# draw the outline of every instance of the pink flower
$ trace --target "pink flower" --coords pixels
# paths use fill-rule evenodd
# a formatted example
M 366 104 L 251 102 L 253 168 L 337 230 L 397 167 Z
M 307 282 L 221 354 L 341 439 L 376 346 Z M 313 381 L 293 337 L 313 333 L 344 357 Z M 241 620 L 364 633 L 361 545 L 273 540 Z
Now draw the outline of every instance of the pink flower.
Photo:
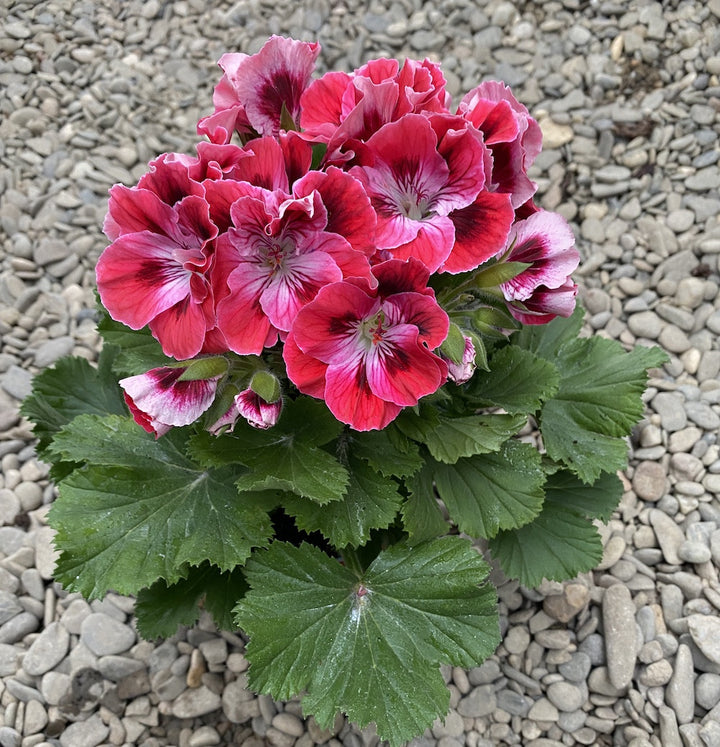
M 182 367 L 160 367 L 149 371 L 144 374 L 124 378 L 118 382 L 124 391 L 124 397 L 134 419 L 145 431 L 155 434 L 156 438 L 165 434 L 174 426 L 182 426 L 191 424 L 210 407 L 215 397 L 219 376 L 207 379 L 179 381 L 186 369 Z
M 432 290 L 426 287 L 430 272 L 418 261 L 410 258 L 407 262 L 390 260 L 373 267 L 372 272 L 378 284 L 375 289 L 365 280 L 349 280 L 333 283 L 323 288 L 314 300 L 301 309 L 285 344 L 283 353 L 289 377 L 302 392 L 324 399 L 336 418 L 357 430 L 381 429 L 394 419 L 403 407 L 417 404 L 419 399 L 437 390 L 447 379 L 447 364 L 432 351 L 440 345 L 448 334 L 449 318 L 436 302 Z
M 369 277 L 370 266 L 366 254 L 352 246 L 340 231 L 346 232 L 351 240 L 358 241 L 359 222 L 364 220 L 366 230 L 372 235 L 374 214 L 360 184 L 349 175 L 337 171 L 322 175 L 312 172 L 295 184 L 296 196 L 248 187 L 248 194 L 235 202 L 230 210 L 234 225 L 219 241 L 217 252 L 218 272 L 226 278 L 227 294 L 217 303 L 218 325 L 232 350 L 240 354 L 258 354 L 288 332 L 299 310 L 314 297 L 323 286 L 348 276 Z M 323 203 L 322 194 L 329 194 L 330 212 Z
M 525 203 L 534 193 L 537 186 L 527 177 L 527 170 L 540 152 L 542 135 L 539 125 L 530 115 L 526 107 L 517 101 L 509 88 L 500 82 L 490 81 L 481 84 L 464 96 L 457 111 L 483 133 L 485 142 L 493 153 L 493 165 L 491 182 L 499 192 L 511 193 L 513 208 Z
M 513 227 L 508 242 L 512 248 L 507 261 L 526 263 L 530 265 L 518 275 L 500 286 L 512 314 L 522 322 L 532 324 L 545 323 L 558 315 L 569 316 L 574 308 L 577 289 L 569 277 L 579 264 L 579 255 L 574 245 L 574 237 L 568 223 L 558 214 L 541 210 L 518 222 Z
M 471 338 L 465 335 L 465 347 L 462 362 L 458 364 L 448 359 L 448 378 L 456 384 L 460 385 L 468 381 L 472 376 L 476 368 L 475 361 L 476 352 Z
M 109 212 L 103 228 L 113 241 L 100 256 L 96 269 L 97 283 L 102 302 L 113 318 L 136 330 L 148 325 L 167 355 L 182 359 L 191 358 L 202 350 L 207 333 L 215 326 L 212 292 L 208 274 L 212 262 L 213 242 L 219 230 L 212 221 L 203 186 L 189 177 L 187 163 L 162 157 L 151 163 L 150 170 L 133 189 L 116 184 L 110 191 Z
M 278 421 L 282 408 L 282 398 L 272 403 L 266 401 L 251 389 L 248 388 L 235 396 L 232 404 L 228 411 L 209 428 L 210 433 L 217 435 L 225 429 L 232 431 L 241 416 L 253 427 L 264 430 L 274 426 Z
M 455 227 L 450 214 L 474 203 L 485 184 L 486 151 L 480 138 L 459 118 L 445 119 L 442 114 L 432 121 L 423 115 L 409 114 L 397 121 L 385 125 L 368 140 L 362 163 L 349 171 L 363 182 L 377 214 L 376 244 L 379 250 L 387 250 L 385 255 L 401 259 L 415 257 L 421 260 L 432 274 L 448 259 L 455 242 Z M 452 129 L 455 122 L 461 129 Z
M 300 120 L 300 98 L 309 83 L 320 48 L 318 43 L 308 43 L 273 35 L 257 54 L 230 53 L 222 56 L 219 62 L 224 74 L 213 95 L 215 113 L 200 120 L 197 133 L 207 135 L 213 143 L 228 143 L 236 130 L 244 140 L 261 135 L 277 136 L 281 130 L 281 118 L 283 106 L 295 124 Z
M 327 163 L 336 163 L 352 158 L 353 152 L 341 153 L 368 139 L 385 124 L 399 119 L 409 113 L 433 112 L 447 113 L 450 98 L 445 89 L 446 82 L 439 66 L 426 59 L 422 61 L 406 60 L 401 69 L 395 59 L 375 59 L 350 74 L 331 72 L 312 82 L 301 99 L 301 122 L 304 137 L 328 143 Z

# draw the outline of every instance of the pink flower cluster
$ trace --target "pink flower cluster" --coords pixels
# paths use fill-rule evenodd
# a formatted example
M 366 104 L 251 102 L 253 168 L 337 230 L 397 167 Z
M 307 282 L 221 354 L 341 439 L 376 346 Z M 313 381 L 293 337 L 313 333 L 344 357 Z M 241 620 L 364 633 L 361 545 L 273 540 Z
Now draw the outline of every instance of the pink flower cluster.
M 226 54 L 219 61 L 224 74 L 214 93 L 215 112 L 199 121 L 198 132 L 211 141 L 198 144 L 196 157 L 170 153 L 156 159 L 135 187 L 114 186 L 104 230 L 112 242 L 98 260 L 97 281 L 102 302 L 113 318 L 136 330 L 148 326 L 166 354 L 181 361 L 216 355 L 260 356 L 274 346 L 281 347 L 287 377 L 302 393 L 323 399 L 337 419 L 359 430 L 384 428 L 404 408 L 435 391 L 449 379 L 460 382 L 472 374 L 472 342 L 461 361 L 449 361 L 437 352 L 447 335 L 450 321 L 431 288 L 433 275 L 471 273 L 490 262 L 521 262 L 526 269 L 499 287 L 513 316 L 524 323 L 542 323 L 574 309 L 576 287 L 568 277 L 579 263 L 570 229 L 559 215 L 537 209 L 527 171 L 540 150 L 541 134 L 538 125 L 503 83 L 485 82 L 466 95 L 453 113 L 440 67 L 429 61 L 376 59 L 350 74 L 334 71 L 312 80 L 319 45 L 273 36 L 256 55 Z M 206 411 L 232 372 L 202 380 L 182 377 L 183 366 L 157 370 L 121 381 L 136 420 L 157 435 Z M 244 416 L 259 427 L 270 427 L 280 414 L 280 402 L 267 402 L 243 382 L 233 381 L 238 394 L 229 410 L 210 428 L 215 432 Z

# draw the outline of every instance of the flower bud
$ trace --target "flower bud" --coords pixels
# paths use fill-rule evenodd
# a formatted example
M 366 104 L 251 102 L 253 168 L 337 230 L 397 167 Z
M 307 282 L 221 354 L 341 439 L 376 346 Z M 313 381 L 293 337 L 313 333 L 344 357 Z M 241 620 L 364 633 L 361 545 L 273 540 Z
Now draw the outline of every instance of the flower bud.
M 471 378 L 476 368 L 475 359 L 476 353 L 474 345 L 470 337 L 466 336 L 463 356 L 461 363 L 456 363 L 452 361 L 448 361 L 448 378 L 458 385 L 465 383 Z

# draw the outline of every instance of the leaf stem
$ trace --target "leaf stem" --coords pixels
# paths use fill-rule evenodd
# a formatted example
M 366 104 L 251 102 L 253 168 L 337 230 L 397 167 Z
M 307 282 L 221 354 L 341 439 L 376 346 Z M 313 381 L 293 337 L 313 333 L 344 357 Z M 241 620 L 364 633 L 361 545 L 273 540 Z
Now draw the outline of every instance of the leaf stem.
M 364 573 L 364 569 L 363 568 L 356 550 L 349 546 L 341 550 L 341 556 L 347 568 L 356 573 L 358 577 L 362 577 Z

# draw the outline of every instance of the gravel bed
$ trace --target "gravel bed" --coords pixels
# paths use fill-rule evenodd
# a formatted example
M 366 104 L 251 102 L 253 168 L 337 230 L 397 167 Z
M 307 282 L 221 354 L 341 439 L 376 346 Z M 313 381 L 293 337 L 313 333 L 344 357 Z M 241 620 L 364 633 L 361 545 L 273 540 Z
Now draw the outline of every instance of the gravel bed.
M 571 581 L 527 589 L 499 578 L 504 641 L 488 662 L 473 670 L 447 669 L 452 711 L 414 744 L 450 747 L 613 745 L 637 747 L 712 747 L 720 745 L 720 346 L 720 224 L 720 0 L 529 0 L 513 3 L 494 0 L 306 0 L 41 0 L 0 0 L 0 457 L 0 747 L 37 747 L 266 745 L 373 747 L 378 741 L 371 727 L 360 732 L 339 719 L 330 732 L 303 718 L 299 702 L 277 703 L 246 691 L 243 641 L 233 634 L 217 632 L 209 618 L 157 645 L 139 640 L 133 627 L 133 600 L 112 595 L 90 604 L 52 582 L 52 532 L 44 519 L 54 494 L 44 465 L 35 460 L 29 425 L 18 416 L 18 403 L 29 391 L 33 374 L 70 352 L 94 360 L 99 343 L 93 320 L 94 263 L 106 242 L 101 230 L 110 185 L 136 182 L 151 158 L 165 150 L 193 151 L 195 120 L 209 112 L 217 58 L 226 51 L 255 52 L 271 32 L 322 42 L 321 69 L 350 69 L 377 55 L 428 57 L 442 61 L 451 93 L 456 97 L 486 78 L 504 79 L 542 124 L 545 145 L 534 169 L 541 206 L 563 213 L 576 230 L 582 261 L 577 275 L 590 329 L 626 344 L 658 344 L 670 354 L 670 362 L 655 372 L 646 396 L 647 414 L 633 436 L 622 504 L 607 525 L 599 526 L 606 550 L 599 569 Z

